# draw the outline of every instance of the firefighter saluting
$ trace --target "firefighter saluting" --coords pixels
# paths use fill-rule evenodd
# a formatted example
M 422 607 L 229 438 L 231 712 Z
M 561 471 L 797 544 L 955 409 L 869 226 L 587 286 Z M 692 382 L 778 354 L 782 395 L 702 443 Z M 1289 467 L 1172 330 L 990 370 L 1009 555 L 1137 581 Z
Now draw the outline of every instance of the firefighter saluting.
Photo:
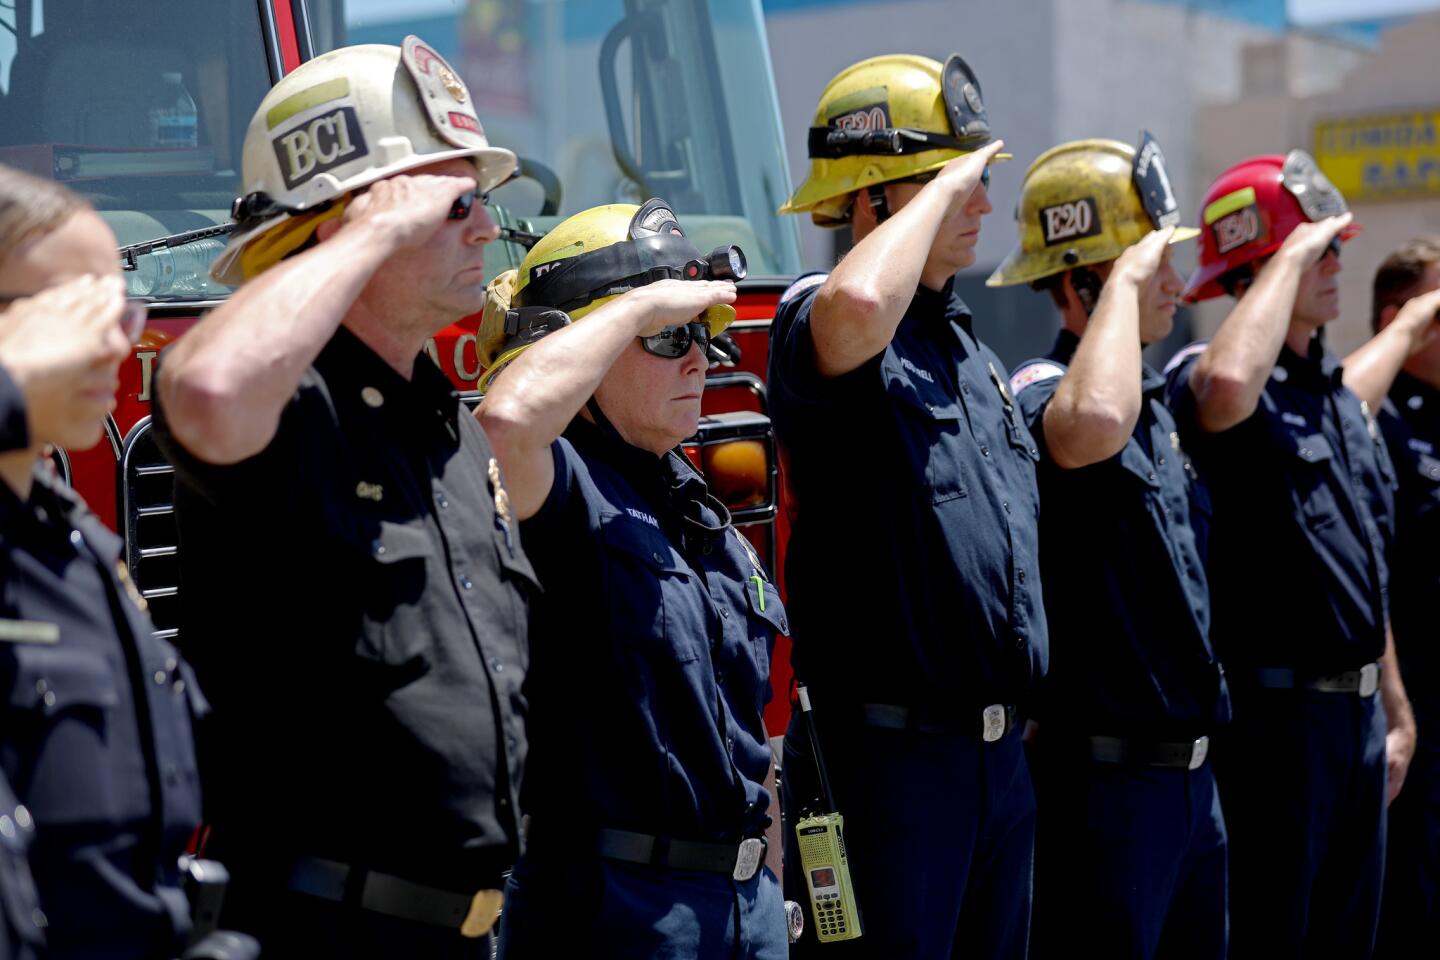
M 1142 348 L 1167 336 L 1184 282 L 1171 264 L 1171 244 L 1194 238 L 1199 231 L 1182 226 L 1158 144 L 1146 134 L 1137 148 L 1112 140 L 1081 140 L 1042 153 L 1026 173 L 1018 210 L 1019 245 L 988 280 L 993 287 L 1027 283 L 1051 296 L 1063 322 L 1052 351 L 1017 368 L 1010 387 L 1041 452 L 1041 551 L 1052 658 L 1036 711 L 1040 729 L 1032 752 L 1040 810 L 1033 957 L 1071 957 L 1077 941 L 1097 956 L 1140 959 L 1181 956 L 1223 960 L 1226 950 L 1226 834 L 1208 754 L 1209 738 L 1228 719 L 1229 705 L 1222 672 L 1210 647 L 1205 551 L 1210 515 L 1209 498 L 1178 439 L 1175 419 L 1163 401 L 1164 377 L 1143 362 Z
M 987 165 L 1003 155 L 990 133 L 978 80 L 959 55 L 942 62 L 895 54 L 865 60 L 841 72 L 823 92 L 809 135 L 810 174 L 783 209 L 831 226 L 851 224 L 857 244 L 831 274 L 802 277 L 783 297 L 771 330 L 769 398 L 797 503 L 786 573 L 795 631 L 795 672 L 808 686 L 846 839 L 864 935 L 855 941 L 822 945 L 818 953 L 893 958 L 946 956 L 1023 957 L 1028 938 L 1035 802 L 1017 725 L 1017 709 L 1045 666 L 1047 636 L 1037 556 L 1036 445 L 1011 395 L 1000 359 L 975 338 L 970 311 L 952 290 L 955 271 L 973 263 L 982 216 L 990 212 Z M 816 791 L 805 733 L 796 722 L 786 737 L 787 823 Z M 786 858 L 794 891 L 806 889 L 793 845 Z M 852 441 L 866 437 L 867 457 L 857 470 Z M 796 952 L 817 946 L 808 933 Z
M 485 303 L 483 247 L 499 233 L 483 207 L 485 192 L 512 175 L 516 157 L 487 143 L 464 85 L 433 49 L 412 36 L 402 46 L 358 46 L 322 55 L 286 75 L 261 102 L 247 133 L 239 228 L 214 272 L 240 289 L 162 356 L 155 413 L 159 442 L 176 467 L 183 637 L 212 696 L 215 724 L 208 741 L 213 849 L 231 852 L 234 882 L 226 914 L 263 939 L 266 957 L 474 957 L 488 960 L 502 877 L 520 849 L 517 796 L 525 753 L 522 694 L 528 601 L 536 586 L 507 509 L 497 463 L 483 432 L 422 348 L 431 335 Z
M 778 821 L 771 756 L 761 714 L 769 695 L 769 653 L 775 634 L 789 628 L 777 588 L 678 445 L 696 431 L 711 339 L 733 321 L 735 247 L 703 260 L 666 203 L 653 199 L 641 206 L 614 204 L 578 213 L 547 233 L 515 271 L 498 278 L 479 336 L 490 387 L 477 412 L 511 481 L 511 506 L 547 591 L 532 626 L 528 695 L 531 758 L 523 795 L 527 848 L 508 884 L 500 948 L 506 960 L 542 960 L 563 956 L 716 960 L 784 960 L 787 943 L 776 843 L 766 857 L 766 830 Z
M 1338 280 L 1342 243 L 1356 232 L 1343 198 L 1304 151 L 1246 159 L 1217 178 L 1202 200 L 1200 262 L 1184 294 L 1191 301 L 1231 294 L 1238 301 L 1211 341 L 1181 350 L 1167 367 L 1168 395 L 1183 439 L 1210 486 L 1215 510 L 1211 548 L 1212 631 L 1234 701 L 1234 723 L 1216 749 L 1215 763 L 1230 839 L 1231 957 L 1370 956 L 1376 929 L 1384 849 L 1387 770 L 1392 790 L 1398 789 L 1415 744 L 1414 723 L 1396 665 L 1386 609 L 1386 553 L 1392 530 L 1394 473 L 1365 394 L 1383 397 L 1399 362 L 1381 384 L 1342 365 L 1324 346 L 1323 327 L 1339 314 Z

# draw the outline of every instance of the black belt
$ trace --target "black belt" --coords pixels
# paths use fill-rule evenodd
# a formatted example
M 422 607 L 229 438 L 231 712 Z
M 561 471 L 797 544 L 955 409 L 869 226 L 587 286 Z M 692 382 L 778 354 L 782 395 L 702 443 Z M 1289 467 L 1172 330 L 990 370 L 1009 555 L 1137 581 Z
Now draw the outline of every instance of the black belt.
M 615 829 L 602 829 L 597 832 L 597 851 L 602 857 L 626 862 L 727 875 L 738 881 L 748 881 L 758 873 L 764 862 L 768 844 L 764 837 L 747 838 L 738 844 L 690 841 Z
M 287 884 L 292 891 L 330 901 L 355 904 L 369 911 L 413 922 L 454 929 L 463 936 L 475 938 L 488 934 L 498 916 L 502 895 L 498 890 L 482 890 L 469 895 L 416 883 L 403 878 L 334 861 L 303 856 L 294 862 Z
M 1107 763 L 1196 770 L 1205 763 L 1209 748 L 1209 736 L 1202 736 L 1190 741 L 1154 741 L 1106 736 L 1091 736 L 1089 742 L 1091 756 L 1095 761 Z
M 1378 690 L 1381 668 L 1380 662 L 1366 663 L 1358 669 L 1327 676 L 1309 675 L 1290 668 L 1261 668 L 1255 671 L 1255 676 L 1260 687 L 1268 689 L 1305 689 L 1328 693 L 1353 693 L 1363 697 L 1373 696 Z
M 872 727 L 902 730 L 919 733 L 963 733 L 980 736 L 985 743 L 998 741 L 1016 726 L 1016 709 L 1013 705 L 993 704 L 985 707 L 976 714 L 950 710 L 942 711 L 888 704 L 862 704 L 861 708 L 865 724 Z

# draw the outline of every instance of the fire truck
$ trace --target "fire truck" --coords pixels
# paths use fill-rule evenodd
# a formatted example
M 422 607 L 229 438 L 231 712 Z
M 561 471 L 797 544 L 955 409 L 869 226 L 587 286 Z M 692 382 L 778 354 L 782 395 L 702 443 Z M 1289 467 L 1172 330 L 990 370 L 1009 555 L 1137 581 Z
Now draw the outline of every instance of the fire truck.
M 721 359 L 711 364 L 701 427 L 684 448 L 732 511 L 735 523 L 780 575 L 787 530 L 764 386 L 769 326 L 779 295 L 801 267 L 797 227 L 774 212 L 791 192 L 760 0 L 16 0 L 0 6 L 0 162 L 63 182 L 93 204 L 117 235 L 128 294 L 151 303 L 148 327 L 121 370 L 116 410 L 96 448 L 53 451 L 57 469 L 124 538 L 129 567 L 163 636 L 177 637 L 180 585 L 172 471 L 154 444 L 149 415 L 157 356 L 230 291 L 207 276 L 229 230 L 231 201 L 242 192 L 240 162 L 245 126 L 268 87 L 303 61 L 341 45 L 372 42 L 399 44 L 408 33 L 420 34 L 462 73 L 492 143 L 516 150 L 522 177 L 492 194 L 492 217 L 509 231 L 484 252 L 491 275 L 520 264 L 527 240 L 593 204 L 663 197 L 672 204 L 701 250 L 735 242 L 750 261 Z M 458 320 L 427 343 L 426 352 L 474 405 L 480 369 L 475 348 L 478 315 Z M 789 716 L 789 651 L 782 637 L 772 661 L 774 689 L 766 724 L 778 735 Z M 264 603 L 264 573 L 249 588 Z

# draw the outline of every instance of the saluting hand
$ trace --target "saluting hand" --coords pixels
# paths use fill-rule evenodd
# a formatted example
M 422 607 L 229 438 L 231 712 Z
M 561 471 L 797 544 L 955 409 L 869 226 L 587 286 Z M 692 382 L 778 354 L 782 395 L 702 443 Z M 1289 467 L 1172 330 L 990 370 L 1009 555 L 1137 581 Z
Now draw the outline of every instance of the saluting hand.
M 43 432 L 47 413 L 83 397 L 112 388 L 116 369 L 130 348 L 118 320 L 125 307 L 124 284 L 120 277 L 85 275 L 47 289 L 31 297 L 16 300 L 0 318 L 0 361 L 25 395 L 32 432 Z
M 737 289 L 732 281 L 699 281 L 665 280 L 640 287 L 624 295 L 640 301 L 649 309 L 640 312 L 638 319 L 641 325 L 635 335 L 643 337 L 656 335 L 667 327 L 691 322 L 711 306 L 734 303 Z
M 1127 248 L 1117 260 L 1108 282 L 1132 282 L 1137 289 L 1144 289 L 1156 276 L 1164 260 L 1164 255 L 1176 228 L 1172 226 L 1152 231 L 1139 241 Z
M 380 241 L 389 244 L 395 250 L 418 246 L 429 240 L 445 223 L 454 201 L 464 194 L 477 188 L 477 182 L 470 177 L 423 174 L 419 175 L 400 175 L 377 181 L 351 200 L 342 218 L 345 224 L 372 228 Z
M 1004 141 L 996 140 L 977 151 L 959 156 L 942 167 L 932 184 L 950 192 L 950 209 L 953 213 L 959 207 L 963 207 L 980 183 L 983 172 L 995 155 L 1003 149 Z
M 1307 268 L 1322 256 L 1326 247 L 1353 221 L 1353 214 L 1348 213 L 1298 225 L 1285 240 L 1277 253 L 1277 257 L 1288 257 L 1294 260 L 1301 269 Z
M 1393 323 L 1408 333 L 1411 339 L 1409 354 L 1413 355 L 1430 345 L 1440 333 L 1440 287 L 1407 300 L 1398 312 Z

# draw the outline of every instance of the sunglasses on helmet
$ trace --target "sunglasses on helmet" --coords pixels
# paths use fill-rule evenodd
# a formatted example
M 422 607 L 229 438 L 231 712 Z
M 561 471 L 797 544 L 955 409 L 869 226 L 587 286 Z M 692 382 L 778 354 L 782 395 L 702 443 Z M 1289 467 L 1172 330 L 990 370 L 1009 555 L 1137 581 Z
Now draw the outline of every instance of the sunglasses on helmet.
M 653 355 L 670 359 L 678 359 L 687 355 L 693 342 L 698 343 L 703 353 L 708 353 L 711 337 L 708 324 L 703 322 L 692 322 L 687 324 L 668 326 L 656 335 L 639 338 L 643 349 Z

